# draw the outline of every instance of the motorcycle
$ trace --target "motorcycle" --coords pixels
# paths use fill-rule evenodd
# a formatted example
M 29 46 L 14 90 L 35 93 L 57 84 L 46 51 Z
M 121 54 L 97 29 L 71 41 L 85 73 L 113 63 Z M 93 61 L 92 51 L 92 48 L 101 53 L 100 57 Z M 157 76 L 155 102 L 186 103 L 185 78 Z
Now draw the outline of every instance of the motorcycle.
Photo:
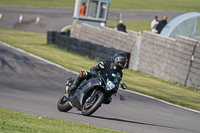
M 106 105 L 106 100 L 110 95 L 110 94 L 115 87 L 115 85 L 113 81 L 112 81 L 107 77 L 111 76 L 107 74 L 110 74 L 106 71 L 109 71 L 107 70 L 103 72 L 105 74 L 100 74 L 97 76 L 92 76 L 92 78 L 83 81 L 79 86 L 74 93 L 69 92 L 68 91 L 69 87 L 73 84 L 74 80 L 75 79 L 70 78 L 67 80 L 66 85 L 66 92 L 68 92 L 69 93 L 64 94 L 58 101 L 57 106 L 58 110 L 62 112 L 67 112 L 73 108 L 73 107 L 81 111 L 83 116 L 88 116 L 92 114 L 100 107 L 101 107 L 102 103 L 105 103 Z M 117 84 L 121 84 L 122 89 L 126 89 L 128 87 L 123 83 L 119 83 Z M 117 76 L 115 74 L 111 72 L 112 76 L 114 75 Z

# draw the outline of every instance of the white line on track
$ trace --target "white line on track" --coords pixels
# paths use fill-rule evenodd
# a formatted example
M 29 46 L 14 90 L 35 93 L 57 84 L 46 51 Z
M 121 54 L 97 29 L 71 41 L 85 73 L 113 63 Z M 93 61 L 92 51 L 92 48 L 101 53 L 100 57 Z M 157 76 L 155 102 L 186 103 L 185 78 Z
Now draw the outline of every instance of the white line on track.
M 68 25 L 64 27 L 61 29 L 61 32 L 63 32 L 67 29 L 73 27 L 70 25 Z
M 23 50 L 10 45 L 1 41 L 0 42 L 0 43 L 6 46 L 14 49 L 23 53 L 28 54 L 28 55 L 38 59 L 47 63 L 55 66 L 64 70 L 72 73 L 77 75 L 80 74 L 76 72 L 68 69 L 62 66 L 52 62 L 40 57 L 33 54 L 27 52 Z M 177 107 L 183 109 L 197 113 L 200 113 L 200 111 L 199 111 L 192 109 L 180 106 L 181 105 L 176 105 L 165 101 L 163 100 L 158 99 L 151 96 L 150 96 L 136 92 L 128 90 L 124 90 L 120 88 L 120 90 L 121 90 L 131 93 L 146 97 L 152 99 L 156 100 L 169 105 Z

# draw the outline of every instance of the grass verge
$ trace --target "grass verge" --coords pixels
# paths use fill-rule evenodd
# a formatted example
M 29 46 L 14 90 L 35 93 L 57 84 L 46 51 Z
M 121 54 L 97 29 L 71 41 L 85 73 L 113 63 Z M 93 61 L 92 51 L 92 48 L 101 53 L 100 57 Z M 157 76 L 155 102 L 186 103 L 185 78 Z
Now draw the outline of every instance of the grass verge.
M 72 122 L 69 122 L 62 120 L 51 118 L 43 117 L 35 115 L 32 115 L 10 110 L 0 109 L 0 132 L 7 133 L 25 133 L 23 132 L 32 133 L 37 133 L 35 132 L 44 133 L 66 133 L 64 132 L 71 133 L 103 133 L 120 133 L 120 131 L 111 130 L 107 129 L 99 128 L 92 126 L 91 126 L 88 124 L 80 124 Z
M 140 20 L 136 21 L 124 21 L 124 25 L 125 24 L 127 29 L 139 32 L 140 31 L 142 32 L 143 30 L 150 31 L 151 31 L 150 24 L 151 24 L 151 20 Z M 118 22 L 114 21 L 107 21 L 106 26 L 109 27 L 117 27 Z
M 26 51 L 34 54 L 63 66 L 74 71 L 79 72 L 84 70 L 89 71 L 90 67 L 97 65 L 98 62 L 93 61 L 85 57 L 80 56 L 73 54 L 61 49 L 57 49 L 54 45 L 46 45 L 46 34 L 41 34 L 21 31 L 5 29 L 0 29 L 0 40 L 14 46 L 22 49 Z M 192 88 L 188 88 L 170 81 L 166 79 L 166 80 L 154 78 L 140 72 L 139 71 L 135 72 L 127 68 L 124 72 L 123 82 L 127 84 L 129 90 L 131 90 L 152 96 L 172 103 L 190 108 L 195 109 L 200 111 L 200 92 Z
M 137 10 L 147 10 L 166 11 L 174 11 L 189 12 L 193 11 L 198 12 L 200 11 L 199 4 L 200 6 L 200 1 L 198 0 L 167 0 L 165 1 L 157 0 L 117 0 L 112 0 L 110 4 L 110 8 L 113 9 L 121 9 L 130 10 L 128 9 Z M 63 8 L 67 7 L 74 8 L 75 2 L 75 0 L 32 0 L 1 0 L 0 3 L 0 5 L 11 5 L 26 6 L 30 6 L 49 7 L 63 7 Z

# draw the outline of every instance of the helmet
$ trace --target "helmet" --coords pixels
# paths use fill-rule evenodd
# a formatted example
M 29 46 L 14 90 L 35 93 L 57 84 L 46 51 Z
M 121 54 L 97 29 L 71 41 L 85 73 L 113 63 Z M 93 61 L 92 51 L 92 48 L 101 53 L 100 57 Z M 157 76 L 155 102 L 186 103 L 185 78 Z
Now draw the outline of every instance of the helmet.
M 123 70 L 126 66 L 128 60 L 125 54 L 121 53 L 116 53 L 113 57 L 114 66 L 115 66 L 117 70 Z

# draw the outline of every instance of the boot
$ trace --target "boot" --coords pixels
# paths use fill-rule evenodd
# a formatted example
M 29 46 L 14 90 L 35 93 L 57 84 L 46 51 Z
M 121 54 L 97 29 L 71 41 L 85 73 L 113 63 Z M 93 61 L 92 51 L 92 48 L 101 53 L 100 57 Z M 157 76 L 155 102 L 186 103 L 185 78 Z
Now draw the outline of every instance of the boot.
M 69 92 L 74 93 L 77 88 L 78 87 L 74 84 L 70 86 L 69 91 Z
M 108 97 L 104 100 L 104 104 L 110 104 L 112 100 L 111 96 Z
M 70 86 L 69 91 L 70 92 L 73 94 L 80 84 L 81 82 L 80 83 L 77 79 L 76 82 Z

